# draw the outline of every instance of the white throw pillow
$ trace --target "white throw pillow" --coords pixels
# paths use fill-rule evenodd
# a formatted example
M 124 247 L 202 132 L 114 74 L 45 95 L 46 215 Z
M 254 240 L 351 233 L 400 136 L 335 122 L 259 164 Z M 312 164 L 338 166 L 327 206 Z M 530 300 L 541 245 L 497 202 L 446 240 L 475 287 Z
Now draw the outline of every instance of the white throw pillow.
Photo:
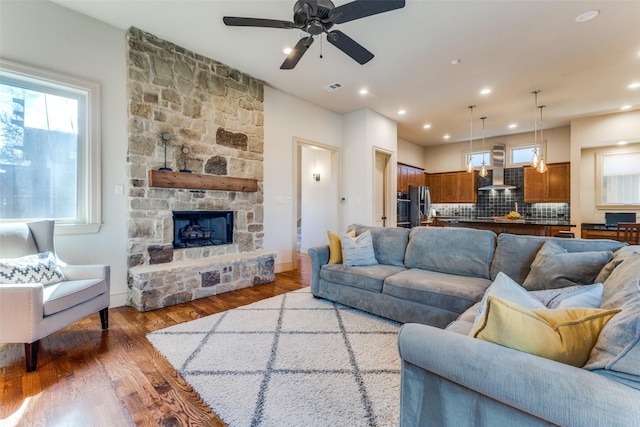
M 567 308 L 600 308 L 602 299 L 603 287 L 602 282 L 590 285 L 579 285 L 562 288 L 537 291 L 531 291 L 530 295 L 537 299 L 550 309 Z
M 475 327 L 486 308 L 487 299 L 490 295 L 516 304 L 527 309 L 542 309 L 546 308 L 543 303 L 529 294 L 529 292 L 503 272 L 499 272 L 492 284 L 486 290 L 479 306 L 473 325 Z
M 11 259 L 0 259 L 0 283 L 11 284 L 40 283 L 45 285 L 57 283 L 66 280 L 65 277 L 59 267 L 57 257 L 52 252 L 47 252 Z
M 343 259 L 343 265 L 347 267 L 376 265 L 377 263 L 374 252 L 372 236 L 370 230 L 367 230 L 355 238 L 353 238 L 344 233 L 340 233 Z

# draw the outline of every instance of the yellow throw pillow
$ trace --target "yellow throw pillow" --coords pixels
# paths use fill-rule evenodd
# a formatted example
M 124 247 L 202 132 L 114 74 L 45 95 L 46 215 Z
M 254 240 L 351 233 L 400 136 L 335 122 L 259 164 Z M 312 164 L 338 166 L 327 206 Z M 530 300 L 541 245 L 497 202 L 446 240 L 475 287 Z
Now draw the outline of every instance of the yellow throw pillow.
M 615 314 L 621 311 L 619 308 L 610 310 L 587 308 L 543 309 L 527 309 L 502 299 L 488 296 L 486 309 L 470 336 L 486 341 L 578 367 L 582 367 L 587 361 L 591 351 L 596 342 L 602 328 Z
M 330 231 L 327 231 L 328 236 L 329 240 L 329 251 L 330 255 L 329 259 L 328 264 L 338 264 L 343 262 L 342 254 L 341 239 L 339 234 L 334 233 Z M 355 236 L 355 230 L 352 230 L 346 233 L 349 237 L 354 238 Z

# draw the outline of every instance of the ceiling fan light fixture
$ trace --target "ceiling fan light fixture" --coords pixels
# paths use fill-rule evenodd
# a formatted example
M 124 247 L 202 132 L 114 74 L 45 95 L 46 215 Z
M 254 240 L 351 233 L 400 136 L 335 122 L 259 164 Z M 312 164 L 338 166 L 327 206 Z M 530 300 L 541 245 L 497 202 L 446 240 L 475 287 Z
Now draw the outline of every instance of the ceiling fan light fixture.
M 283 53 L 286 55 L 289 55 L 292 51 L 293 49 L 291 47 L 287 47 L 283 49 Z

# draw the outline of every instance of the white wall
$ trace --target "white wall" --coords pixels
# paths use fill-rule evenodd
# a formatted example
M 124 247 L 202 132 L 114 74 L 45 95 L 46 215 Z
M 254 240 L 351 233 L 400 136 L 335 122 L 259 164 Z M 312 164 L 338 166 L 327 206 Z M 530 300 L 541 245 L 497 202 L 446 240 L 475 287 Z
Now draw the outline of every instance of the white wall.
M 446 144 L 424 148 L 424 168 L 427 173 L 434 173 L 458 171 L 464 170 L 464 154 L 469 151 L 469 141 L 465 142 Z M 571 128 L 567 127 L 544 130 L 544 140 L 546 140 L 546 163 L 557 163 L 570 161 Z M 485 149 L 490 149 L 495 144 L 505 144 L 507 151 L 513 147 L 533 144 L 534 139 L 533 132 L 523 133 L 490 138 L 485 138 Z M 482 140 L 473 140 L 472 151 L 480 151 L 482 147 Z M 505 167 L 510 167 L 508 163 Z
M 126 52 L 125 35 L 123 31 L 49 2 L 37 1 L 0 1 L 0 56 L 4 59 L 101 83 L 102 173 L 102 219 L 103 225 L 97 234 L 57 236 L 55 241 L 58 254 L 68 264 L 104 263 L 111 265 L 111 306 L 124 305 L 127 290 L 126 223 L 126 196 L 114 194 L 115 185 L 126 185 L 127 125 L 126 75 L 125 68 Z
M 572 165 L 571 190 L 572 222 L 578 225 L 582 223 L 604 223 L 604 213 L 614 209 L 598 209 L 595 205 L 595 154 L 598 147 L 607 147 L 621 151 L 628 150 L 630 146 L 615 148 L 615 143 L 624 140 L 630 143 L 640 143 L 640 111 L 635 111 L 577 119 L 571 122 L 571 159 Z M 636 211 L 636 212 L 640 219 L 640 211 Z M 625 209 L 625 212 L 633 211 Z
M 425 158 L 424 151 L 424 147 L 407 141 L 402 139 L 397 139 L 397 162 L 413 166 L 424 169 L 424 162 Z
M 343 220 L 346 225 L 356 223 L 370 225 L 374 224 L 374 205 L 373 194 L 375 149 L 378 148 L 393 153 L 391 160 L 388 167 L 393 168 L 395 178 L 397 143 L 397 123 L 368 109 L 363 109 L 345 115 L 343 127 L 343 154 L 342 158 L 343 184 L 343 194 L 348 200 L 344 203 Z M 396 185 L 394 181 L 391 190 L 395 194 Z
M 269 87 L 264 88 L 264 113 L 265 127 L 264 144 L 264 205 L 265 249 L 277 252 L 276 271 L 285 271 L 292 268 L 294 255 L 296 219 L 297 214 L 294 210 L 293 201 L 297 196 L 294 192 L 294 172 L 295 140 L 299 139 L 322 145 L 340 148 L 342 144 L 342 116 L 301 100 Z M 344 228 L 337 214 L 331 224 L 327 224 L 328 229 L 338 230 Z M 340 206 L 338 199 L 329 202 L 334 212 L 339 212 Z
M 301 244 L 301 252 L 306 254 L 310 247 L 328 244 L 327 230 L 339 231 L 338 225 L 339 215 L 338 207 L 336 202 L 339 198 L 336 183 L 339 177 L 334 176 L 332 168 L 332 153 L 328 150 L 314 147 L 304 146 L 301 149 L 301 177 L 300 181 L 301 193 L 301 215 L 302 221 Z M 315 181 L 312 176 L 314 171 L 320 174 L 320 181 Z

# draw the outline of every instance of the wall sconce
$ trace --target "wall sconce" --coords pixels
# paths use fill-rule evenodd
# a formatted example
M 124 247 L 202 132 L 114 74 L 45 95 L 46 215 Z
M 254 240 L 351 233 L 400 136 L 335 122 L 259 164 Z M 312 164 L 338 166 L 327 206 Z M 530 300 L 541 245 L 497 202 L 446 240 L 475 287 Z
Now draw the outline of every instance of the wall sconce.
M 318 172 L 314 172 L 312 175 L 313 180 L 317 182 L 321 181 L 320 180 L 320 173 Z

